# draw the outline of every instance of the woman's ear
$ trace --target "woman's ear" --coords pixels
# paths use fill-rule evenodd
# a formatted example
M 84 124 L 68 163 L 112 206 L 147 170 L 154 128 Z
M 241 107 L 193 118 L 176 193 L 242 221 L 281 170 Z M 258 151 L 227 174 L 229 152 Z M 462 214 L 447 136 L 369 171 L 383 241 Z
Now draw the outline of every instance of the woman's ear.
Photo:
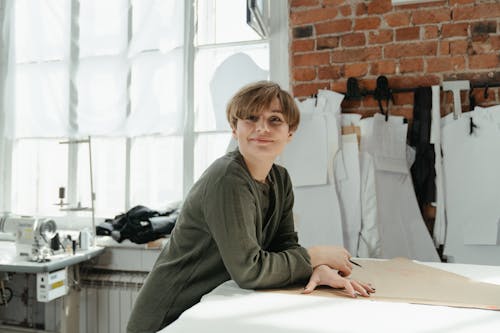
M 290 142 L 293 136 L 294 132 L 295 131 L 289 131 L 288 136 L 288 142 Z

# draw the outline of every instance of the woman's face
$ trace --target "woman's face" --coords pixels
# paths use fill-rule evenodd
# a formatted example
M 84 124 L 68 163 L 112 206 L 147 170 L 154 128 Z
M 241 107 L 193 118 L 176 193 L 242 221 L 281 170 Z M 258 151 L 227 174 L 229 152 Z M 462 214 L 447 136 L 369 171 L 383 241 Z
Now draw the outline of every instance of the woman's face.
M 267 108 L 264 108 L 261 113 L 249 116 L 247 119 L 238 119 L 236 126 L 233 130 L 233 135 L 237 140 L 239 145 L 239 149 L 243 156 L 254 159 L 264 158 L 267 160 L 271 158 L 274 160 L 283 150 L 286 145 L 291 139 L 293 132 L 289 131 L 289 126 L 282 113 L 281 107 L 278 99 L 276 96 Z

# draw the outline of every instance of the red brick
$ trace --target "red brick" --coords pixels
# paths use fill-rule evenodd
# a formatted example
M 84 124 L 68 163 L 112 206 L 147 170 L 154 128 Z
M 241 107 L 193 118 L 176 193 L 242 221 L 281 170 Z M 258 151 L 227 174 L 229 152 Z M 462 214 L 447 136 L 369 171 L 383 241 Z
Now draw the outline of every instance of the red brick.
M 414 76 L 407 76 L 409 75 L 402 76 L 398 76 L 391 78 L 390 83 L 392 88 L 411 88 L 421 86 L 430 86 L 440 84 L 441 79 L 439 75 L 432 75 L 428 75 Z
M 323 80 L 327 79 L 331 79 L 336 80 L 344 76 L 344 65 L 335 65 L 333 66 L 323 66 L 319 67 L 318 72 L 318 79 Z
M 381 21 L 380 18 L 376 17 L 369 17 L 367 18 L 361 18 L 355 19 L 354 28 L 354 30 L 367 30 L 378 29 L 380 26 Z
M 459 4 L 471 4 L 475 2 L 475 0 L 450 0 L 450 6 L 453 6 Z
M 391 0 L 372 0 L 374 1 L 370 1 L 367 5 L 367 10 L 368 14 L 372 15 L 373 14 L 381 14 L 386 13 L 392 10 L 392 5 Z
M 351 110 L 355 112 L 359 110 L 361 105 L 361 100 L 345 99 L 344 99 L 341 104 L 342 113 L 344 113 Z M 332 90 L 344 93 L 346 91 L 345 87 L 345 83 L 343 87 L 336 88 L 339 90 L 336 90 L 332 88 Z
M 449 46 L 449 53 L 453 55 L 461 54 L 463 55 L 467 54 L 468 44 L 469 43 L 465 40 L 457 40 L 455 41 L 450 41 Z
M 489 69 L 493 68 L 500 67 L 500 55 L 496 54 L 473 55 L 475 56 L 469 56 L 469 68 L 472 69 Z
M 335 18 L 338 14 L 337 8 L 320 8 L 316 9 L 307 10 L 292 12 L 290 18 L 292 25 L 301 25 L 309 23 L 313 23 L 317 22 L 324 21 Z
M 493 49 L 488 37 L 489 36 L 482 36 L 485 37 L 481 40 L 478 40 L 478 38 L 474 38 L 472 42 L 472 54 L 476 55 L 477 54 L 485 54 L 490 53 L 495 51 L 495 49 Z
M 316 48 L 317 50 L 330 49 L 338 47 L 339 43 L 339 38 L 337 37 L 326 37 L 322 38 L 318 38 L 316 42 Z
M 291 1 L 290 7 L 293 8 L 305 6 L 304 7 L 310 6 L 308 7 L 320 5 L 319 4 L 319 0 L 291 0 Z
M 294 84 L 293 87 L 293 95 L 296 97 L 308 97 L 312 95 L 317 93 L 319 89 L 328 89 L 330 83 L 326 82 L 317 82 L 319 83 L 314 83 Z
M 415 72 L 422 72 L 423 70 L 423 60 L 420 58 L 416 58 L 412 59 L 401 59 L 400 62 L 399 70 L 401 74 Z
M 469 35 L 468 34 L 468 28 L 469 24 L 467 23 L 456 23 L 454 24 L 443 24 L 442 28 L 442 32 L 441 34 L 443 38 L 457 37 L 461 37 Z
M 370 108 L 371 106 L 372 108 L 377 107 L 378 109 L 378 101 L 372 96 L 368 96 L 364 98 L 362 102 L 363 102 L 363 106 L 366 107 Z M 386 103 L 383 103 L 384 108 L 385 110 L 386 104 Z
M 405 57 L 426 56 L 432 56 L 437 54 L 437 42 L 428 42 L 411 43 L 399 44 L 391 44 L 384 47 L 384 52 L 385 58 L 401 58 Z
M 376 44 L 387 43 L 392 42 L 393 38 L 393 31 L 389 29 L 385 29 L 387 30 L 382 30 L 370 31 L 369 34 L 369 44 Z
M 396 70 L 396 65 L 394 61 L 378 61 L 373 63 L 372 62 L 370 74 L 378 76 L 379 75 L 394 74 Z
M 427 39 L 435 39 L 439 37 L 439 29 L 437 26 L 433 25 L 429 26 L 425 26 L 424 29 L 424 38 Z
M 361 46 L 365 45 L 366 41 L 364 33 L 351 33 L 353 34 L 348 34 L 341 37 L 341 43 L 342 47 L 346 47 Z
M 337 7 L 341 15 L 341 16 L 346 17 L 351 15 L 352 13 L 352 9 L 350 5 L 345 5 L 343 6 Z
M 409 104 L 413 105 L 414 101 L 414 93 L 412 92 L 402 92 L 398 93 L 395 93 L 394 96 L 394 105 L 405 105 Z
M 295 67 L 297 68 L 293 68 L 293 79 L 296 81 L 310 81 L 314 80 L 316 76 L 316 72 L 314 68 L 309 67 L 303 68 L 299 68 Z
M 363 48 L 340 50 L 336 50 L 332 51 L 332 55 L 331 60 L 334 63 L 339 63 L 358 62 L 370 60 L 380 59 L 382 56 L 382 51 L 380 47 L 366 47 L 368 48 Z
M 330 55 L 329 52 L 320 52 L 322 53 L 315 52 L 317 53 L 313 53 L 294 55 L 293 58 L 293 65 L 296 66 L 304 66 L 315 65 L 328 64 Z
M 323 4 L 327 6 L 337 6 L 342 5 L 346 3 L 346 0 L 323 0 Z
M 405 28 L 401 28 L 396 30 L 396 41 L 400 41 L 413 40 L 420 39 L 420 27 L 409 27 Z
M 389 114 L 395 116 L 400 116 L 405 118 L 408 120 L 412 119 L 413 115 L 413 106 L 400 106 L 394 107 L 394 106 L 389 108 Z
M 357 17 L 368 14 L 367 13 L 367 5 L 364 3 L 360 3 L 356 5 L 356 9 L 355 13 Z
M 450 50 L 450 41 L 443 40 L 439 42 L 439 55 L 449 55 L 451 51 Z
M 384 14 L 384 18 L 389 27 L 395 27 L 408 26 L 410 22 L 410 13 L 406 12 L 392 12 L 394 13 L 389 13 L 385 15 Z
M 345 78 L 344 80 L 340 80 L 332 81 L 330 87 L 332 91 L 343 92 L 347 91 L 346 90 L 347 81 Z
M 308 51 L 312 51 L 314 48 L 314 39 L 308 39 L 306 40 L 293 40 L 291 44 L 291 47 L 292 53 Z
M 498 36 L 490 36 L 490 42 L 492 46 L 493 49 L 498 50 L 500 49 L 500 35 L 496 35 Z
M 459 6 L 453 9 L 453 21 L 470 20 L 477 19 L 482 20 L 488 18 L 496 18 L 500 17 L 500 2 L 496 1 L 496 3 L 484 4 L 478 4 L 474 6 Z
M 446 8 L 442 9 L 420 10 L 413 12 L 412 17 L 412 23 L 415 25 L 419 25 L 437 23 L 447 22 L 451 21 L 451 13 L 449 9 Z
M 401 10 L 409 10 L 411 11 L 420 10 L 423 8 L 432 8 L 430 7 L 437 8 L 441 8 L 447 6 L 448 6 L 447 0 L 443 0 L 439 1 L 434 0 L 429 2 L 423 1 L 418 1 L 417 3 L 413 4 L 401 5 L 395 6 L 396 9 Z
M 352 20 L 350 19 L 340 19 L 338 20 L 334 20 L 329 22 L 317 24 L 315 25 L 316 29 L 316 34 L 318 35 L 336 33 L 340 33 L 344 32 L 351 31 L 352 27 Z
M 368 64 L 366 63 L 356 63 L 354 64 L 346 64 L 345 67 L 345 72 L 344 76 L 347 77 L 358 77 L 365 76 L 368 72 Z
M 427 73 L 444 72 L 450 71 L 453 69 L 453 65 L 449 58 L 428 58 L 426 59 L 427 67 Z

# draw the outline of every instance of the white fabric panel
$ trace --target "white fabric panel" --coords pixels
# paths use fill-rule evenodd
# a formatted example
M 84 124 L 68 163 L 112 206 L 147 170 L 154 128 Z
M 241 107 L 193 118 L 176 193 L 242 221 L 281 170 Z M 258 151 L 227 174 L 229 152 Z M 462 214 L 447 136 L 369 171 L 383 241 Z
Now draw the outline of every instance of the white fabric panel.
M 288 143 L 280 157 L 280 161 L 287 169 L 290 175 L 294 187 L 317 185 L 323 185 L 327 183 L 327 136 L 326 119 L 327 115 L 320 112 L 315 112 L 313 98 L 302 102 L 298 103 L 301 115 L 301 122 L 290 143 Z
M 361 212 L 360 189 L 360 177 L 359 154 L 356 134 L 342 135 L 342 149 L 338 151 L 335 160 L 334 165 L 336 185 L 340 207 L 342 224 L 344 247 L 353 255 L 357 255 L 359 237 L 361 229 Z
M 483 142 L 488 146 L 487 140 L 482 140 L 485 136 L 485 130 L 492 133 L 493 127 L 500 129 L 499 113 L 500 107 L 496 106 L 489 108 L 476 108 L 474 112 L 464 114 L 456 123 L 449 114 L 442 119 L 443 147 L 444 158 L 443 159 L 446 201 L 447 221 L 446 240 L 444 250 L 449 262 L 455 262 L 494 265 L 500 265 L 500 246 L 491 245 L 465 244 L 465 237 L 466 229 L 460 216 L 456 217 L 457 213 L 448 211 L 451 203 L 455 201 L 460 193 L 450 193 L 454 185 L 461 185 L 459 191 L 468 193 L 469 189 L 466 188 L 465 179 L 471 177 L 475 179 L 483 175 L 493 184 L 497 178 L 489 178 L 488 171 L 493 167 L 488 164 L 498 162 L 498 156 L 488 156 L 488 151 L 484 151 L 480 161 L 476 162 L 481 171 L 477 169 L 462 173 L 458 184 L 451 183 L 449 171 L 461 167 L 451 163 L 446 142 L 453 146 L 458 142 L 463 141 L 464 139 L 454 142 L 450 135 L 454 132 L 453 127 L 462 127 L 462 131 L 457 130 L 458 137 L 465 137 L 467 141 L 476 143 Z M 489 222 L 480 217 L 484 214 L 474 206 L 479 200 L 474 200 L 470 202 L 463 202 L 464 206 L 474 212 L 473 220 L 467 220 L 476 225 L 478 230 L 484 224 Z M 474 123 L 479 126 L 484 123 L 487 128 L 477 128 L 473 137 L 468 137 L 471 114 L 474 118 Z M 455 149 L 457 155 L 469 155 L 469 150 L 461 149 L 458 143 Z M 488 198 L 485 194 L 490 190 L 485 188 L 485 192 L 481 191 L 479 199 L 491 202 L 492 198 Z M 466 165 L 470 167 L 475 165 L 476 161 L 468 161 Z M 495 209 L 495 205 L 490 207 L 486 210 Z M 481 236 L 474 232 L 474 238 Z M 470 190 L 477 191 L 476 185 Z M 481 152 L 472 152 L 477 156 Z M 448 165 L 452 169 L 448 171 Z M 486 239 L 478 239 L 483 242 Z M 495 222 L 489 220 L 490 224 Z M 475 226 L 471 225 L 469 229 Z M 497 241 L 499 236 L 497 232 Z
M 500 167 L 500 132 L 498 126 L 488 118 L 474 113 L 470 115 L 465 115 L 443 128 L 444 171 L 446 188 L 446 204 L 448 223 L 463 225 L 463 240 L 465 244 L 494 245 L 498 244 L 498 228 L 500 220 L 500 206 L 497 201 L 500 196 L 500 175 L 498 171 Z M 472 135 L 469 134 L 471 115 L 477 127 Z
M 155 50 L 159 49 L 163 54 L 182 46 L 184 37 L 184 6 L 187 2 L 174 0 L 132 0 L 133 14 L 132 21 L 133 25 L 132 30 L 133 33 L 128 52 L 128 58 L 133 57 L 142 52 L 150 50 Z
M 69 79 L 68 64 L 65 62 L 47 62 L 45 63 L 40 63 L 20 65 L 15 66 L 15 84 L 13 88 L 15 95 L 15 108 L 11 108 L 6 110 L 15 120 L 15 129 L 13 134 L 16 138 L 29 137 L 61 137 L 68 136 L 70 132 L 68 111 L 69 103 Z
M 434 145 L 435 159 L 435 171 L 436 175 L 435 179 L 436 189 L 436 200 L 435 204 L 436 210 L 433 234 L 434 241 L 437 246 L 444 244 L 446 233 L 446 221 L 444 196 L 443 175 L 441 140 L 441 131 L 440 100 L 440 86 L 432 86 L 432 106 L 431 115 L 432 119 L 431 124 L 430 143 Z
M 369 153 L 361 152 L 359 156 L 360 167 L 360 182 L 361 216 L 361 228 L 359 238 L 357 254 L 358 257 L 373 258 L 379 258 L 381 254 L 381 244 L 379 226 L 380 221 L 378 215 L 377 198 L 375 176 L 375 168 L 373 158 Z
M 427 261 L 440 261 L 439 257 L 420 213 L 406 161 L 406 134 L 407 124 L 403 124 L 403 117 L 390 116 L 387 122 L 382 114 L 376 114 L 371 121 L 365 123 L 361 128 L 367 128 L 371 122 L 374 128 L 365 132 L 373 134 L 369 136 L 362 135 L 362 148 L 373 155 L 376 169 L 376 184 L 377 200 L 380 222 L 379 226 L 380 234 L 381 258 L 391 258 L 401 256 L 413 259 Z
M 132 80 L 130 90 L 131 108 L 131 112 L 126 121 L 126 129 L 125 131 L 128 136 L 137 136 L 147 134 L 168 134 L 181 133 L 184 119 L 183 115 L 184 103 L 182 89 L 179 85 L 183 74 L 182 59 L 183 55 L 181 50 L 175 50 L 166 54 L 155 53 L 147 54 L 142 54 L 134 58 L 131 69 Z
M 20 0 L 15 0 L 15 18 L 16 60 L 19 62 L 27 62 L 69 59 L 70 23 L 71 1 L 47 0 L 42 1 Z
M 305 247 L 309 247 L 315 245 L 330 245 L 343 246 L 343 237 L 341 217 L 337 194 L 334 186 L 328 185 L 322 186 L 311 186 L 294 188 L 295 201 L 293 210 L 294 214 L 294 218 L 297 229 L 300 244 Z
M 302 140 L 297 135 L 304 123 L 303 117 L 299 129 L 292 141 L 285 149 L 286 155 L 281 155 L 280 160 L 290 172 L 288 161 L 294 158 L 297 166 L 307 169 L 315 161 L 323 160 L 321 168 L 321 176 L 327 184 L 317 186 L 297 187 L 296 181 L 291 173 L 295 196 L 294 214 L 300 241 L 303 246 L 318 245 L 322 244 L 343 246 L 343 240 L 342 223 L 340 209 L 333 172 L 333 162 L 339 146 L 340 122 L 340 105 L 343 95 L 329 91 L 319 91 L 317 99 L 307 99 L 299 104 L 300 108 L 318 120 L 317 128 L 310 131 L 325 131 L 322 141 L 318 143 L 322 148 L 325 158 L 316 154 L 309 157 L 303 155 L 312 150 L 310 145 L 305 145 L 302 151 L 298 151 L 293 155 L 292 150 L 286 151 L 294 141 Z M 327 170 L 329 175 L 327 180 Z

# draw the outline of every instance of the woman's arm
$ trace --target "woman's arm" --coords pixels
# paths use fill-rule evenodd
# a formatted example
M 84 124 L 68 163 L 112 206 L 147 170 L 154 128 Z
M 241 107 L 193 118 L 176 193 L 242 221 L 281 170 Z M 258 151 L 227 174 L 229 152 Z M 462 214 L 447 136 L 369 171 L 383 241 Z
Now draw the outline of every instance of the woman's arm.
M 204 198 L 204 218 L 208 226 L 210 234 L 215 242 L 223 262 L 232 279 L 241 287 L 250 289 L 263 288 L 275 288 L 307 280 L 311 276 L 312 270 L 307 250 L 299 246 L 290 248 L 279 252 L 268 251 L 260 246 L 261 229 L 256 224 L 256 216 L 259 209 L 256 199 L 248 187 L 247 180 L 235 172 L 228 171 L 224 176 L 210 183 Z

